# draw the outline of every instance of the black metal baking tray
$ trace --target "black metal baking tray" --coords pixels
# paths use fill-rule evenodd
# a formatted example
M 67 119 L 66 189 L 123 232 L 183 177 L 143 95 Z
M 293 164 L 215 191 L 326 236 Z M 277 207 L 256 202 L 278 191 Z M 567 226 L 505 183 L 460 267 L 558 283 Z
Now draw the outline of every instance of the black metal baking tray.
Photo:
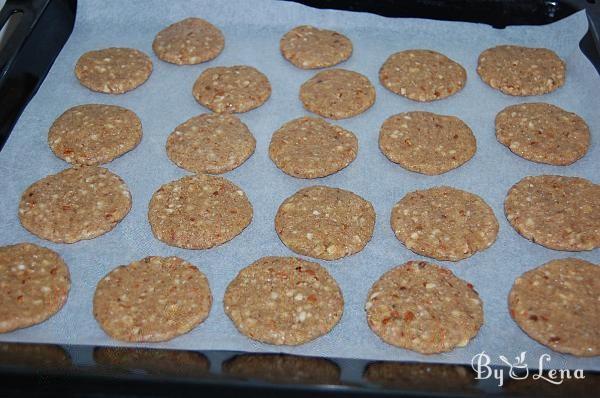
M 596 396 L 600 388 L 600 373 L 586 372 L 585 380 L 567 380 L 558 386 L 539 379 L 514 380 L 507 376 L 508 370 L 504 368 L 503 386 L 493 379 L 477 380 L 470 366 L 393 362 L 371 362 L 363 360 L 300 357 L 281 354 L 253 354 L 219 351 L 193 352 L 145 349 L 114 349 L 89 346 L 61 346 L 0 343 L 0 396 L 116 396 L 125 397 L 205 394 L 224 396 L 256 395 L 265 396 L 389 396 L 554 396 Z M 0 41 L 0 150 L 25 107 L 36 92 L 73 29 L 77 6 L 76 0 L 8 0 L 0 13 L 0 30 L 10 19 L 10 26 L 5 28 L 6 38 Z M 598 0 L 295 0 L 308 6 L 374 13 L 391 17 L 412 17 L 485 23 L 499 29 L 512 25 L 539 25 L 555 22 L 585 8 L 591 26 L 579 46 L 600 73 L 600 5 Z

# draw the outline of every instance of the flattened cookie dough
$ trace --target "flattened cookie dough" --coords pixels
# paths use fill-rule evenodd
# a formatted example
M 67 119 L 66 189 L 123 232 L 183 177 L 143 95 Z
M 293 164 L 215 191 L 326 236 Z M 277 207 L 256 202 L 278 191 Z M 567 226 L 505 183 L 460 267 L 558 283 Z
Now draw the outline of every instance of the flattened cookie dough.
M 112 105 L 90 104 L 76 106 L 69 109 L 56 119 L 49 130 L 48 139 L 49 146 L 56 156 L 70 163 L 89 165 L 97 165 L 109 162 L 135 148 L 142 139 L 142 125 L 140 120 L 134 112 L 125 108 Z
M 374 104 L 376 96 L 375 89 L 369 80 L 362 74 L 352 71 L 341 69 L 329 69 L 320 72 L 302 84 L 300 91 L 300 99 L 307 110 L 325 117 L 333 119 L 342 119 L 355 116 L 364 112 Z
M 236 168 L 245 162 L 254 152 L 256 145 L 256 140 L 245 124 L 236 116 L 225 114 L 203 114 L 191 118 L 177 127 L 168 138 L 166 146 L 167 155 L 176 165 L 192 172 L 199 173 L 221 174 Z
M 335 31 L 317 28 L 313 26 L 304 25 L 296 27 L 285 34 L 280 41 L 280 49 L 283 57 L 297 67 L 304 69 L 314 69 L 328 67 L 336 65 L 346 60 L 351 56 L 353 49 L 351 41 L 345 36 Z
M 485 50 L 481 53 L 478 60 L 477 72 L 483 81 L 491 87 L 499 90 L 505 94 L 516 96 L 525 96 L 540 95 L 552 92 L 564 84 L 566 69 L 565 62 L 552 51 L 545 48 L 532 48 L 508 45 L 502 45 Z
M 286 123 L 274 133 L 269 146 L 269 156 L 276 166 L 289 175 L 300 178 L 315 178 L 327 176 L 337 172 L 349 165 L 356 157 L 358 150 L 358 140 L 353 133 L 338 126 L 333 125 L 320 118 L 302 117 Z
M 381 150 L 386 157 L 393 162 L 408 170 L 428 175 L 435 175 L 445 173 L 462 165 L 474 156 L 477 146 L 475 137 L 468 125 L 458 118 L 453 116 L 438 115 L 428 112 L 415 111 L 403 113 L 392 116 L 385 121 L 380 129 L 379 144 Z
M 101 328 L 111 337 L 119 340 L 133 342 L 151 342 L 166 341 L 190 331 L 208 317 L 212 302 L 212 298 L 207 277 L 193 265 L 177 257 L 165 257 L 151 256 L 114 269 L 98 282 L 93 301 L 93 313 Z
M 152 46 L 153 50 L 160 59 L 167 62 L 179 65 L 189 65 L 202 63 L 216 58 L 223 50 L 225 41 L 222 32 L 212 24 L 205 20 L 200 18 L 187 18 L 170 25 L 159 32 L 154 39 Z
M 292 257 L 263 257 L 242 270 L 228 286 L 224 298 L 224 308 L 226 313 L 241 333 L 254 340 L 275 345 L 301 345 L 328 333 L 339 321 L 343 312 L 344 301 L 338 285 L 325 268 L 315 263 Z
M 513 186 L 509 191 L 504 203 L 504 207 L 507 219 L 519 234 L 533 242 L 554 250 L 581 251 L 594 249 L 600 246 L 600 186 L 582 178 L 553 175 L 527 176 Z
M 206 69 L 198 78 L 193 87 L 193 96 L 202 105 L 217 113 L 242 113 L 257 108 L 267 101 L 271 94 L 271 87 L 269 79 L 262 73 L 251 66 L 237 66 L 227 67 L 214 67 Z
M 508 298 L 510 314 L 519 326 L 532 338 L 556 351 L 579 356 L 600 356 L 600 313 L 597 306 L 600 295 L 600 266 L 576 258 L 567 258 L 552 261 L 525 273 L 516 279 Z
M 70 287 L 70 277 L 68 267 L 57 253 L 49 249 L 33 244 L 23 243 L 9 246 L 0 247 L 0 298 L 0 333 L 4 333 L 38 324 L 48 319 L 60 310 L 66 302 Z
M 44 178 L 36 182 L 27 188 L 21 197 L 18 213 L 20 221 L 24 228 L 38 237 L 58 243 L 72 243 L 82 240 L 94 238 L 110 231 L 127 215 L 131 208 L 131 195 L 125 182 L 117 175 L 104 168 L 93 166 L 76 166 Z
M 477 252 L 485 250 L 494 243 L 499 229 L 499 224 L 491 208 L 477 195 L 451 187 L 441 186 L 409 193 L 393 206 L 391 217 L 391 226 L 397 238 L 413 252 L 440 260 L 457 261 L 471 256 Z
M 245 194 L 238 186 L 224 178 L 199 174 L 192 176 L 187 176 L 163 185 L 153 195 L 149 205 L 148 217 L 153 232 L 156 238 L 169 245 L 189 249 L 207 249 L 224 243 L 232 239 L 242 232 L 251 222 L 253 214 L 252 206 Z
M 496 136 L 499 142 L 506 146 L 514 153 L 525 159 L 540 163 L 556 165 L 570 165 L 585 155 L 590 145 L 590 134 L 588 126 L 582 118 L 574 113 L 568 112 L 557 106 L 545 103 L 526 103 L 510 106 L 504 109 L 495 118 Z
M 152 71 L 153 67 L 151 60 L 146 54 L 136 49 L 124 48 L 107 48 L 88 52 L 82 55 L 77 62 L 75 69 L 75 74 L 80 83 L 84 86 L 93 91 L 105 93 L 118 94 L 124 93 L 132 90 L 144 83 L 149 77 Z
M 372 204 L 361 197 L 347 190 L 322 186 L 312 186 L 300 190 L 285 200 L 279 208 L 275 218 L 275 229 L 283 243 L 294 252 L 303 255 L 326 260 L 333 260 L 354 254 L 362 250 L 370 240 L 373 234 L 376 215 Z
M 369 292 L 365 307 L 367 315 L 367 321 L 372 331 L 388 344 L 426 354 L 431 354 L 451 351 L 455 348 L 465 346 L 478 332 L 483 323 L 483 313 L 482 302 L 472 285 L 455 276 L 450 270 L 425 262 L 410 261 L 387 272 L 373 285 Z
M 442 99 L 452 95 L 461 90 L 466 82 L 466 71 L 462 66 L 444 55 L 435 51 L 414 49 L 398 52 L 391 55 L 382 66 L 379 72 L 379 77 L 383 86 L 395 93 L 415 101 L 426 102 Z

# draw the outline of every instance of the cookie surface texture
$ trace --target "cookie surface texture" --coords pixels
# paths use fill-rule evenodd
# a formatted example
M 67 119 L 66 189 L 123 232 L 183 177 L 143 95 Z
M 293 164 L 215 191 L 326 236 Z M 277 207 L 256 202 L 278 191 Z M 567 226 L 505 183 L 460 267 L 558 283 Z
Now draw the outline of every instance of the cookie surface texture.
M 483 81 L 490 86 L 506 94 L 516 96 L 523 96 L 540 95 L 552 92 L 564 84 L 566 71 L 565 62 L 552 51 L 544 48 L 535 48 L 507 45 L 502 45 L 485 50 L 481 53 L 478 60 L 477 72 Z
M 9 246 L 0 247 L 0 289 L 2 293 L 0 297 L 0 333 L 4 333 L 34 325 L 45 321 L 59 311 L 65 303 L 70 289 L 70 275 L 67 266 L 57 253 L 49 249 L 33 244 L 23 243 Z
M 580 177 L 569 177 L 554 175 L 527 176 L 513 186 L 508 193 L 504 203 L 506 217 L 515 230 L 525 238 L 548 248 L 556 250 L 578 251 L 591 250 L 600 246 L 600 186 Z
M 188 332 L 206 319 L 211 308 L 212 298 L 207 278 L 193 265 L 177 257 L 154 257 L 145 258 L 125 266 L 118 266 L 100 280 L 96 288 L 93 301 L 93 310 L 94 316 L 101 327 L 108 335 L 118 340 L 134 342 L 155 342 L 168 340 Z
M 457 261 L 471 256 L 477 252 L 485 250 L 493 244 L 497 236 L 499 225 L 492 209 L 477 195 L 461 190 L 445 186 L 441 186 L 423 190 L 419 190 L 408 193 L 393 207 L 391 217 L 391 226 L 397 238 L 409 249 L 415 253 L 441 260 Z
M 236 116 L 225 114 L 204 114 L 191 118 L 177 127 L 168 138 L 166 146 L 167 155 L 178 166 L 196 173 L 220 174 L 233 170 L 245 162 L 254 152 L 256 145 L 256 140 L 245 124 Z
M 227 287 L 224 299 L 224 308 L 226 313 L 241 333 L 254 340 L 276 345 L 297 345 L 306 343 L 328 333 L 338 322 L 342 316 L 344 303 L 342 294 L 336 282 L 327 271 L 319 264 L 292 257 L 263 257 L 242 270 Z
M 146 54 L 138 50 L 129 48 L 107 48 L 105 49 L 90 51 L 82 55 L 77 62 L 75 68 L 75 74 L 80 83 L 84 86 L 93 91 L 104 93 L 121 94 L 133 90 L 145 82 L 149 77 L 152 72 L 153 67 L 152 62 Z
M 364 112 L 374 104 L 376 96 L 375 89 L 369 80 L 362 74 L 352 71 L 341 69 L 329 69 L 318 73 L 302 85 L 300 91 L 300 99 L 306 109 L 321 116 L 333 119 L 342 119 L 352 117 L 360 114 Z
M 464 164 L 474 156 L 477 146 L 475 137 L 469 126 L 457 117 L 440 115 L 428 112 L 417 111 L 397 114 L 387 119 L 381 126 L 379 138 L 379 146 L 384 155 L 393 162 L 408 170 L 428 175 L 437 175 L 447 172 Z
M 379 72 L 379 77 L 383 86 L 395 93 L 415 101 L 426 102 L 442 99 L 450 96 L 461 90 L 466 85 L 466 71 L 462 66 L 444 55 L 435 51 L 415 49 L 398 52 L 391 55 L 382 66 Z
M 313 26 L 303 25 L 294 28 L 286 33 L 280 40 L 280 50 L 284 58 L 300 69 L 314 69 L 328 67 L 336 65 L 346 60 L 352 55 L 353 47 L 351 41 L 345 36 L 335 31 L 324 29 L 320 29 Z
M 255 68 L 248 66 L 238 65 L 229 67 L 214 67 L 206 69 L 198 78 L 194 84 L 192 92 L 194 97 L 200 104 L 217 113 L 242 113 L 257 108 L 267 101 L 271 94 L 271 86 L 267 77 Z
M 57 118 L 49 130 L 48 139 L 49 146 L 56 156 L 72 164 L 97 165 L 109 162 L 135 148 L 142 139 L 142 123 L 136 114 L 130 110 L 119 106 L 98 104 L 86 104 L 70 108 Z
M 338 126 L 333 125 L 320 118 L 302 117 L 286 123 L 273 134 L 269 147 L 269 156 L 276 166 L 290 176 L 301 178 L 316 178 L 334 174 L 349 165 L 356 157 L 358 150 L 358 140 L 353 133 Z
M 153 195 L 149 205 L 148 217 L 154 236 L 168 245 L 190 249 L 207 249 L 224 243 L 232 239 L 243 231 L 251 223 L 253 212 L 252 206 L 244 192 L 236 185 L 224 178 L 199 174 L 194 176 L 187 176 L 163 185 Z
M 579 356 L 600 356 L 600 314 L 597 310 L 597 302 L 600 295 L 600 266 L 576 258 L 567 258 L 552 261 L 525 273 L 516 279 L 509 296 L 509 307 L 511 315 L 518 325 L 532 338 L 556 351 Z
M 496 136 L 499 142 L 508 147 L 512 152 L 525 159 L 540 163 L 556 165 L 570 165 L 585 155 L 590 145 L 590 131 L 584 120 L 575 113 L 568 112 L 554 105 L 543 103 L 525 103 L 511 106 L 504 109 L 497 115 L 495 120 Z
M 312 186 L 300 190 L 285 200 L 279 208 L 275 218 L 275 229 L 283 243 L 294 252 L 303 255 L 326 260 L 333 260 L 354 254 L 362 250 L 370 240 L 373 234 L 376 216 L 372 204 L 361 197 L 347 190 L 322 186 Z
M 104 168 L 95 166 L 76 166 L 64 170 L 56 174 L 47 176 L 28 187 L 23 194 L 20 201 L 18 215 L 23 227 L 38 237 L 58 243 L 72 243 L 86 239 L 91 239 L 111 231 L 130 211 L 132 202 L 131 195 L 125 182 L 117 175 Z
M 425 262 L 410 261 L 385 273 L 370 289 L 365 307 L 368 323 L 373 332 L 388 344 L 426 354 L 432 354 L 450 351 L 457 347 L 463 347 L 476 335 L 483 323 L 483 313 L 482 302 L 472 285 L 455 276 L 450 270 Z
M 178 65 L 189 65 L 202 63 L 214 59 L 222 52 L 225 42 L 223 34 L 219 29 L 209 22 L 200 18 L 187 18 L 170 25 L 159 32 L 154 39 L 152 46 L 154 52 L 161 60 Z

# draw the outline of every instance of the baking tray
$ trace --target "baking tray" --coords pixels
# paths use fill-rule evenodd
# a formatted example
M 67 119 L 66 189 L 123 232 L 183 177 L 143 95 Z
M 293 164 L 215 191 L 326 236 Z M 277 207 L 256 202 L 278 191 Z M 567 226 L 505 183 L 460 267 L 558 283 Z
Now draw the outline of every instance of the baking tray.
M 584 381 L 573 381 L 555 387 L 542 380 L 516 382 L 505 375 L 502 388 L 495 380 L 474 380 L 474 374 L 469 367 L 395 362 L 376 362 L 333 358 L 321 359 L 272 354 L 250 357 L 244 353 L 219 351 L 188 353 L 183 360 L 176 351 L 127 349 L 108 353 L 96 346 L 54 346 L 23 344 L 1 344 L 0 349 L 0 389 L 8 394 L 55 395 L 61 394 L 78 395 L 161 396 L 197 392 L 225 395 L 258 394 L 265 396 L 286 394 L 291 396 L 314 395 L 383 395 L 394 394 L 406 396 L 485 396 L 491 394 L 503 396 L 593 395 L 600 390 L 600 375 L 588 372 Z M 8 0 L 0 15 L 0 27 L 13 15 L 18 14 L 18 21 L 11 26 L 9 39 L 0 51 L 0 150 L 8 137 L 19 116 L 36 91 L 72 31 L 77 7 L 76 0 Z M 360 1 L 310 0 L 297 2 L 316 7 L 374 13 L 394 17 L 411 17 L 486 23 L 500 29 L 509 25 L 539 25 L 555 22 L 585 7 L 591 28 L 580 43 L 581 49 L 600 73 L 600 7 L 595 0 L 546 1 L 484 0 L 476 1 L 396 0 Z M 245 374 L 235 370 L 240 363 L 248 364 Z M 276 372 L 277 366 L 297 370 L 280 373 Z

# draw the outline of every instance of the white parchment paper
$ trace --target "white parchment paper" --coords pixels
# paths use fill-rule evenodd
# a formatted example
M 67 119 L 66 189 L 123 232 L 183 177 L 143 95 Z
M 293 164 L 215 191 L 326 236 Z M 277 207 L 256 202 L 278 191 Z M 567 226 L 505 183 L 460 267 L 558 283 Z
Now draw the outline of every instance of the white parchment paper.
M 191 333 L 151 347 L 184 349 L 278 352 L 331 357 L 469 363 L 473 355 L 485 350 L 496 364 L 501 353 L 510 359 L 525 350 L 530 367 L 536 365 L 540 354 L 549 353 L 553 359 L 547 366 L 600 370 L 600 358 L 579 358 L 558 354 L 533 341 L 510 319 L 506 297 L 517 275 L 553 259 L 572 256 L 599 263 L 600 251 L 569 253 L 550 250 L 520 237 L 506 221 L 502 203 L 509 188 L 524 176 L 546 174 L 581 176 L 599 183 L 600 77 L 577 46 L 588 25 L 584 12 L 547 26 L 494 29 L 486 25 L 413 19 L 391 19 L 368 14 L 313 9 L 301 5 L 274 1 L 102 1 L 80 0 L 74 31 L 40 89 L 19 120 L 0 156 L 0 246 L 26 241 L 43 245 L 59 252 L 71 268 L 72 288 L 66 306 L 54 317 L 39 325 L 0 336 L 1 341 L 39 342 L 96 345 L 125 345 L 106 336 L 92 317 L 92 299 L 96 283 L 114 267 L 151 255 L 177 255 L 197 265 L 208 276 L 215 301 L 208 319 Z M 498 239 L 491 248 L 459 263 L 439 262 L 476 287 L 484 302 L 485 322 L 476 338 L 467 346 L 445 354 L 426 356 L 384 344 L 368 327 L 363 307 L 371 283 L 392 267 L 420 257 L 408 250 L 395 237 L 388 223 L 393 204 L 410 191 L 445 184 L 480 194 L 492 207 L 501 225 Z M 280 203 L 300 188 L 319 183 L 351 190 L 372 202 L 378 215 L 373 239 L 361 253 L 338 261 L 320 261 L 340 283 L 346 302 L 343 318 L 330 334 L 299 347 L 279 347 L 253 342 L 239 333 L 223 312 L 222 299 L 226 286 L 242 268 L 265 255 L 294 255 L 279 240 L 274 229 L 274 216 Z M 162 184 L 187 174 L 170 162 L 165 153 L 166 138 L 180 122 L 206 111 L 190 94 L 195 79 L 208 66 L 250 64 L 268 75 L 274 92 L 266 104 L 240 116 L 257 138 L 256 152 L 244 165 L 225 175 L 245 190 L 254 206 L 254 221 L 242 234 L 229 243 L 211 250 L 197 251 L 169 247 L 153 237 L 146 215 L 149 201 L 154 191 Z M 20 195 L 32 182 L 69 166 L 52 154 L 47 144 L 47 132 L 54 119 L 71 106 L 87 103 L 117 104 L 134 110 L 143 122 L 144 136 L 138 148 L 105 166 L 125 179 L 134 197 L 131 213 L 111 232 L 92 240 L 65 245 L 40 240 L 21 227 L 16 214 Z M 316 72 L 297 69 L 279 55 L 279 39 L 287 30 L 302 23 L 343 31 L 354 43 L 353 57 L 339 66 L 365 74 L 377 89 L 377 102 L 362 115 L 335 123 L 354 132 L 359 140 L 358 158 L 342 172 L 319 180 L 301 180 L 285 175 L 270 161 L 267 149 L 272 133 L 285 122 L 307 114 L 298 98 L 299 86 Z M 378 131 L 383 121 L 397 112 L 423 110 L 459 116 L 472 128 L 479 144 L 474 158 L 460 168 L 439 176 L 426 176 L 404 170 L 386 159 L 378 148 Z M 521 159 L 495 140 L 494 117 L 503 107 L 525 101 L 546 101 L 580 114 L 592 130 L 592 145 L 586 157 L 568 167 L 541 165 Z M 478 54 L 490 46 L 507 43 L 552 48 L 567 62 L 566 86 L 543 97 L 518 98 L 505 95 L 484 85 L 475 71 Z M 467 86 L 455 96 L 432 103 L 416 103 L 387 91 L 378 82 L 378 69 L 392 52 L 420 47 L 442 52 L 467 68 Z M 151 56 L 155 69 L 146 84 L 122 96 L 93 93 L 79 84 L 72 70 L 82 52 L 113 46 L 138 48 Z M 212 62 L 194 66 L 176 66 L 158 60 L 150 47 L 155 34 L 167 25 L 191 15 L 206 18 L 223 30 L 226 40 L 224 52 Z

